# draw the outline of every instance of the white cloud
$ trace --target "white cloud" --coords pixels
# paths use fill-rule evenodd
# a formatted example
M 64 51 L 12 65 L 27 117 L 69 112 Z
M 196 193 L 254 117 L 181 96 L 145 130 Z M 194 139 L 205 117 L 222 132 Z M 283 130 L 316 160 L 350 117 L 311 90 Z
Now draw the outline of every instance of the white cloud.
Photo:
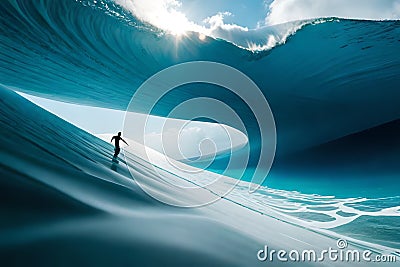
M 354 19 L 377 20 L 400 19 L 400 0 L 274 0 L 270 6 L 270 12 L 266 18 L 266 25 L 272 25 L 292 21 L 328 17 L 336 17 Z
M 218 38 L 226 40 L 241 46 L 247 48 L 246 45 L 247 41 L 243 41 L 244 38 L 247 38 L 249 29 L 247 27 L 243 27 L 235 24 L 226 24 L 223 19 L 227 16 L 232 16 L 232 14 L 228 12 L 220 12 L 215 15 L 205 19 L 204 22 L 207 26 L 206 34 L 215 38 Z
M 207 18 L 203 21 L 209 25 L 209 30 L 214 31 L 218 29 L 230 31 L 232 30 L 247 31 L 248 31 L 248 27 L 244 27 L 234 24 L 225 24 L 224 19 L 227 16 L 233 16 L 233 14 L 229 12 L 220 12 L 215 15 Z
M 170 32 L 178 35 L 183 33 L 187 31 L 202 31 L 202 27 L 196 24 L 188 19 L 185 14 L 179 11 L 179 7 L 181 6 L 181 2 L 176 0 L 115 0 L 115 2 L 123 7 L 127 10 L 131 12 L 140 19 L 149 23 L 159 28 Z
M 225 24 L 224 17 L 228 16 L 232 16 L 232 14 L 228 12 L 220 12 L 203 20 L 204 25 L 200 25 L 187 18 L 185 14 L 180 11 L 181 2 L 176 0 L 115 0 L 115 2 L 131 12 L 140 19 L 168 32 L 178 35 L 183 34 L 188 31 L 198 32 L 215 38 L 225 39 L 233 42 L 232 35 L 235 32 L 246 32 L 248 29 L 235 24 Z

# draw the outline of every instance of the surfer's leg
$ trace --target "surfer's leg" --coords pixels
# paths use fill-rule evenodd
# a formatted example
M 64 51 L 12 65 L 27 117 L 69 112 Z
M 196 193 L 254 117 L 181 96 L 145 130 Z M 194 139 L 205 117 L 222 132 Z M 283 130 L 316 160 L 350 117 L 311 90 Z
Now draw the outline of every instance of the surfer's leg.
M 119 148 L 115 148 L 114 158 L 116 158 L 120 152 L 120 148 L 118 147 Z

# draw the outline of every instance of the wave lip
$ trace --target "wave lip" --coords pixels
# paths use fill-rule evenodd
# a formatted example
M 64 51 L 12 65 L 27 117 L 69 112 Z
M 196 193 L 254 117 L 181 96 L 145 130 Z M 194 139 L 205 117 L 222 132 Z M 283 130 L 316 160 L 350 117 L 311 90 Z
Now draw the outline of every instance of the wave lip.
M 400 2 L 397 0 L 389 0 L 384 2 L 379 0 L 373 0 L 368 2 L 357 0 L 350 3 L 343 0 L 334 3 L 326 0 L 318 1 L 293 1 L 275 0 L 270 3 L 268 7 L 269 11 L 265 19 L 265 25 L 252 29 L 234 24 L 224 24 L 224 17 L 231 15 L 229 12 L 220 12 L 204 20 L 205 24 L 201 25 L 197 24 L 192 21 L 183 13 L 179 11 L 179 2 L 175 1 L 168 1 L 160 0 L 154 3 L 146 1 L 130 1 L 116 0 L 115 2 L 140 20 L 151 24 L 155 27 L 178 36 L 183 35 L 188 32 L 195 32 L 199 33 L 199 38 L 203 40 L 205 35 L 230 42 L 242 48 L 250 50 L 254 52 L 268 50 L 278 45 L 283 44 L 293 34 L 303 26 L 317 20 L 320 22 L 332 18 L 366 20 L 374 21 L 391 20 L 396 20 L 400 19 Z

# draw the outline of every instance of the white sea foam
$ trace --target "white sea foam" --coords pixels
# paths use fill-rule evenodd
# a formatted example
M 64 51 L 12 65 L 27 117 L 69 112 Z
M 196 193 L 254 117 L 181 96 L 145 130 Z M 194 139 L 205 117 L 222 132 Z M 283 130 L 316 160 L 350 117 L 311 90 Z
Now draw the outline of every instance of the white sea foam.
M 234 188 L 225 198 L 262 213 L 269 214 L 273 211 L 279 214 L 283 219 L 308 228 L 321 229 L 330 229 L 349 224 L 363 216 L 369 216 L 378 217 L 385 216 L 400 217 L 400 197 L 391 197 L 375 199 L 360 197 L 341 198 L 327 195 L 311 194 L 307 194 L 295 191 L 291 191 L 275 189 L 262 186 L 254 193 L 248 192 L 249 183 L 244 181 L 239 182 L 235 179 L 231 178 L 205 170 L 200 170 L 195 167 L 189 167 L 192 171 L 192 173 L 175 167 L 180 164 L 152 149 L 146 149 L 147 155 L 155 165 L 163 171 L 173 174 L 173 176 L 162 176 L 166 179 L 172 179 L 168 182 L 185 186 L 189 183 L 193 187 L 206 187 L 220 178 L 222 187 L 230 188 L 237 184 Z M 145 156 L 140 154 L 139 144 L 135 143 L 135 145 L 125 148 L 129 154 L 132 154 L 146 158 Z M 223 192 L 223 188 L 217 189 Z M 384 207 L 381 203 L 385 203 Z

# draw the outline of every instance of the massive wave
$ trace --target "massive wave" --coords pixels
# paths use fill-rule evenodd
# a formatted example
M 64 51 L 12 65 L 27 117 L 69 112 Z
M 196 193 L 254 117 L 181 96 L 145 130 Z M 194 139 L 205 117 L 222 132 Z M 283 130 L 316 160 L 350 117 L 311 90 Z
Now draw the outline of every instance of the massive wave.
M 67 0 L 47 1 L 1 1 L 1 83 L 27 93 L 70 102 L 124 110 L 133 94 L 140 84 L 153 74 L 173 64 L 196 60 L 217 61 L 237 68 L 254 80 L 269 101 L 277 123 L 279 155 L 316 145 L 396 119 L 400 117 L 398 88 L 400 83 L 399 21 L 384 21 L 380 22 L 332 19 L 310 23 L 299 31 L 285 44 L 268 51 L 252 52 L 220 39 L 208 38 L 200 40 L 197 33 L 190 32 L 177 38 L 141 21 L 111 1 L 76 2 Z M 181 90 L 189 91 L 191 95 L 182 94 L 178 88 L 174 94 L 176 102 L 199 95 L 210 95 L 216 98 L 228 98 L 240 107 L 241 103 L 217 88 L 189 86 Z M 161 109 L 154 111 L 156 115 L 164 115 L 172 108 L 166 99 L 160 102 Z M 246 117 L 246 110 L 239 111 L 240 117 Z M 137 111 L 142 111 L 139 105 Z

